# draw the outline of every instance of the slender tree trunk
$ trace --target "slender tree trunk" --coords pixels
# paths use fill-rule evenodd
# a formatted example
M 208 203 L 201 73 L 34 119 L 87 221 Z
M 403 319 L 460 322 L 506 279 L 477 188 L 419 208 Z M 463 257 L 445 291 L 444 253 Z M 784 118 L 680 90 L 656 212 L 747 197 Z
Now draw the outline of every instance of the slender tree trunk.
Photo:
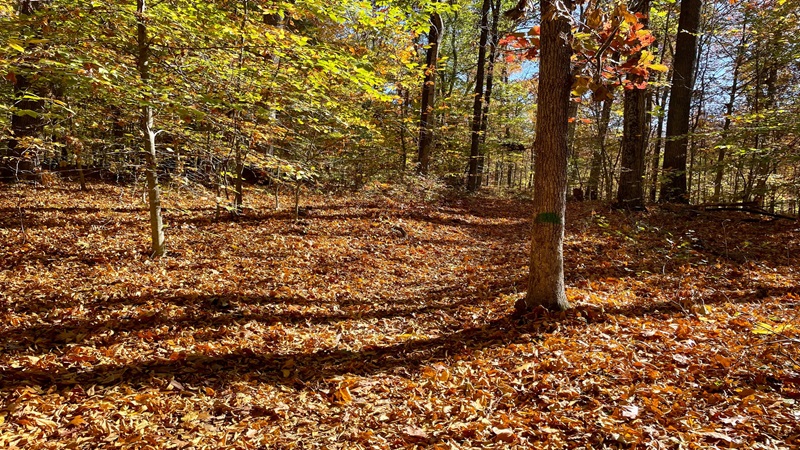
M 433 13 L 430 20 L 431 26 L 428 35 L 428 48 L 426 54 L 426 69 L 422 88 L 421 101 L 420 130 L 418 157 L 418 171 L 422 174 L 427 174 L 429 169 L 430 157 L 433 138 L 433 111 L 435 103 L 435 95 L 438 54 L 442 36 L 443 22 L 438 13 Z
M 150 216 L 152 251 L 152 255 L 157 257 L 164 256 L 166 252 L 165 238 L 161 213 L 160 190 L 158 185 L 156 152 L 153 114 L 152 107 L 148 104 L 142 107 L 140 128 L 143 136 L 144 155 L 146 163 L 146 174 L 148 201 Z M 137 67 L 143 84 L 146 88 L 150 84 L 149 63 L 150 49 L 145 16 L 146 10 L 145 0 L 137 0 L 137 42 L 138 48 Z
M 482 115 L 481 120 L 481 144 L 485 146 L 488 130 L 488 126 L 489 108 L 493 91 L 494 81 L 494 69 L 497 56 L 497 48 L 499 36 L 498 31 L 502 0 L 498 0 L 492 6 L 492 21 L 489 39 L 489 55 L 487 63 L 486 76 L 486 85 Z M 482 158 L 479 162 L 486 166 L 487 185 L 489 184 L 488 180 L 490 167 L 488 161 L 488 154 L 485 162 Z M 483 167 L 479 167 L 479 176 L 483 177 Z
M 577 170 L 577 162 L 574 149 L 577 121 L 577 117 L 579 103 L 575 102 L 570 99 L 568 113 L 568 118 L 573 120 L 568 123 L 567 142 L 569 156 L 573 161 L 575 170 L 571 175 L 568 171 L 568 184 L 572 182 L 572 177 L 580 178 L 579 173 Z
M 768 193 L 768 181 L 769 177 L 775 170 L 775 161 L 773 161 L 774 155 L 770 153 L 771 142 L 773 137 L 769 135 L 773 133 L 767 133 L 762 140 L 762 147 L 766 149 L 763 154 L 758 154 L 758 161 L 756 167 L 756 181 L 754 189 L 754 197 L 759 203 L 760 208 L 764 206 L 764 201 Z M 777 82 L 778 68 L 774 61 L 770 61 L 767 70 L 767 76 L 765 80 L 766 91 L 765 108 L 765 114 L 770 114 L 775 106 L 777 95 Z
M 746 41 L 747 19 L 743 19 L 741 38 L 737 50 L 737 56 L 734 61 L 733 76 L 728 98 L 728 103 L 725 105 L 726 109 L 726 114 L 723 126 L 722 134 L 723 144 L 728 136 L 731 124 L 735 101 L 738 89 L 738 79 Z M 721 197 L 721 193 L 724 170 L 724 163 L 726 155 L 726 149 L 725 145 L 720 145 L 718 149 L 717 163 L 714 184 L 714 193 L 712 199 L 713 202 L 719 202 Z
M 481 154 L 481 137 L 480 133 L 481 129 L 483 106 L 485 72 L 486 58 L 486 48 L 489 32 L 488 19 L 491 0 L 483 0 L 481 11 L 479 46 L 473 104 L 473 114 L 471 132 L 470 156 L 467 183 L 467 190 L 471 192 L 475 191 L 480 187 L 479 178 L 479 173 Z
M 694 82 L 693 77 L 695 63 L 697 56 L 697 37 L 703 0 L 682 0 L 679 18 L 671 93 L 669 102 L 664 159 L 664 180 L 661 187 L 660 198 L 662 202 L 688 202 L 687 179 L 686 169 L 689 125 L 692 91 Z
M 659 105 L 661 109 L 661 113 L 658 118 L 656 130 L 652 163 L 650 198 L 650 202 L 655 202 L 658 189 L 659 172 L 659 168 L 661 156 L 661 149 L 663 141 L 663 128 L 665 119 L 664 108 L 666 104 L 669 91 L 666 87 L 662 88 L 661 97 Z M 669 75 L 666 80 L 669 81 Z
M 600 197 L 600 179 L 604 164 L 606 140 L 609 122 L 614 98 L 613 97 L 603 101 L 600 117 L 597 123 L 597 131 L 596 142 L 594 147 L 590 164 L 590 172 L 587 184 L 587 195 L 590 200 L 598 200 Z
M 530 256 L 530 270 L 527 295 L 517 307 L 521 309 L 529 309 L 539 305 L 555 310 L 564 310 L 570 306 L 565 295 L 563 246 L 565 223 L 568 152 L 567 140 L 570 93 L 572 82 L 570 60 L 572 53 L 569 37 L 571 33 L 569 20 L 556 11 L 556 0 L 539 0 L 542 20 L 539 95 L 534 149 L 536 154 L 535 163 L 532 238 Z M 571 9 L 571 0 L 564 0 L 567 9 Z
M 401 176 L 405 173 L 407 166 L 407 155 L 406 130 L 407 124 L 406 119 L 408 115 L 409 103 L 409 91 L 398 86 L 398 94 L 402 99 L 400 115 L 401 121 L 399 133 L 400 135 L 401 150 L 400 161 L 400 170 Z

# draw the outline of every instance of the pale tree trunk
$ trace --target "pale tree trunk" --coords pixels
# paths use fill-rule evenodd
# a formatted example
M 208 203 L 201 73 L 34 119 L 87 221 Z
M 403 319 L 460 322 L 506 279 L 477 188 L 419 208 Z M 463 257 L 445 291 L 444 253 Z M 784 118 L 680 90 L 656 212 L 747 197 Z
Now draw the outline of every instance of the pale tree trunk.
M 669 92 L 669 88 L 665 86 L 660 88 L 653 94 L 656 98 L 656 104 L 660 108 L 657 122 L 653 152 L 651 164 L 649 200 L 652 203 L 656 202 L 659 183 L 659 174 L 665 117 L 665 109 Z M 674 51 L 670 42 L 669 30 L 671 25 L 672 11 L 671 5 L 667 10 L 667 15 L 662 33 L 661 54 L 660 62 L 667 65 L 667 50 L 673 55 Z M 672 66 L 667 73 L 659 75 L 659 80 L 666 81 L 667 85 L 671 82 L 672 74 Z
M 474 193 L 480 186 L 479 177 L 480 159 L 482 158 L 481 151 L 481 137 L 480 133 L 481 129 L 483 106 L 485 72 L 486 56 L 486 48 L 489 32 L 488 19 L 491 0 L 483 0 L 481 11 L 479 46 L 474 93 L 469 166 L 467 184 L 467 190 Z
M 420 129 L 418 156 L 418 172 L 424 175 L 428 173 L 430 160 L 431 149 L 433 141 L 433 111 L 435 103 L 435 86 L 437 74 L 437 66 L 439 49 L 442 37 L 443 25 L 442 19 L 438 13 L 433 13 L 430 20 L 431 26 L 428 35 L 428 48 L 426 54 L 426 69 L 422 87 L 421 100 Z
M 489 109 L 494 83 L 494 68 L 497 55 L 498 35 L 498 31 L 500 16 L 500 12 L 502 0 L 497 0 L 492 6 L 492 22 L 489 40 L 489 55 L 487 63 L 486 84 L 481 122 L 481 144 L 485 144 L 487 138 Z M 489 168 L 488 155 L 486 161 L 480 159 L 479 176 L 483 180 L 484 165 L 487 167 L 486 172 L 487 186 L 489 183 Z
M 734 61 L 733 76 L 728 98 L 728 102 L 725 106 L 726 112 L 722 133 L 723 143 L 727 137 L 731 126 L 735 100 L 738 90 L 738 82 L 740 67 L 742 63 L 746 40 L 747 23 L 747 19 L 743 20 L 740 42 L 737 48 L 737 55 Z M 720 145 L 718 149 L 717 164 L 714 182 L 714 193 L 712 197 L 712 202 L 719 202 L 721 197 L 722 182 L 724 174 L 724 165 L 726 154 L 726 150 L 725 145 Z
M 235 190 L 233 210 L 234 216 L 240 216 L 243 211 L 243 180 L 244 160 L 249 149 L 247 145 L 242 146 L 241 120 L 242 111 L 236 111 L 234 119 L 234 134 L 235 166 L 236 176 L 234 183 Z M 244 0 L 244 13 L 242 18 L 239 43 L 240 47 L 238 61 L 238 70 L 239 74 L 236 75 L 237 85 L 237 92 L 241 90 L 241 76 L 239 75 L 242 71 L 244 60 L 245 36 L 245 28 L 248 20 L 249 8 L 249 2 Z
M 660 103 L 658 103 L 661 109 L 660 114 L 658 118 L 655 136 L 654 148 L 652 160 L 650 186 L 650 192 L 649 196 L 650 202 L 655 202 L 658 189 L 659 170 L 661 155 L 661 151 L 663 140 L 663 129 L 665 116 L 664 111 L 666 104 L 669 91 L 666 87 L 663 87 L 661 93 Z M 669 83 L 670 78 L 669 73 L 666 78 Z
M 536 153 L 535 163 L 532 238 L 530 256 L 530 270 L 527 295 L 516 307 L 525 310 L 540 306 L 554 310 L 564 310 L 570 306 L 565 293 L 563 247 L 565 224 L 568 151 L 567 140 L 569 103 L 572 80 L 570 60 L 572 52 L 569 40 L 570 32 L 570 21 L 556 10 L 556 0 L 540 0 L 542 22 L 541 29 L 541 49 L 538 108 L 534 149 Z M 565 0 L 564 7 L 571 10 L 571 0 Z
M 149 104 L 142 107 L 140 128 L 143 136 L 144 155 L 146 163 L 146 174 L 148 201 L 150 216 L 152 251 L 152 255 L 156 257 L 164 256 L 166 252 L 165 238 L 161 213 L 160 189 L 158 185 L 155 138 L 155 133 L 153 129 L 153 113 L 152 108 Z M 148 86 L 150 81 L 149 68 L 149 54 L 150 50 L 145 20 L 146 6 L 145 0 L 137 0 L 137 25 L 138 51 L 137 66 L 143 85 Z
M 695 72 L 693 76 L 696 85 L 699 79 L 700 87 L 697 94 L 698 100 L 696 109 L 696 113 L 690 124 L 689 149 L 689 165 L 687 173 L 687 198 L 691 199 L 695 192 L 697 184 L 696 180 L 700 175 L 695 172 L 695 163 L 697 155 L 698 138 L 694 135 L 700 124 L 700 121 L 703 116 L 706 90 L 706 74 L 710 52 L 705 52 L 705 64 L 698 63 L 695 67 Z M 698 59 L 702 56 L 705 50 L 704 46 L 701 42 L 698 46 Z M 701 65 L 703 68 L 702 73 L 700 69 Z
M 689 125 L 695 63 L 697 56 L 697 37 L 703 0 L 683 0 L 679 17 L 672 84 L 667 121 L 666 140 L 663 169 L 664 173 L 664 180 L 661 187 L 660 198 L 661 202 L 675 202 L 688 203 L 687 178 L 687 154 Z

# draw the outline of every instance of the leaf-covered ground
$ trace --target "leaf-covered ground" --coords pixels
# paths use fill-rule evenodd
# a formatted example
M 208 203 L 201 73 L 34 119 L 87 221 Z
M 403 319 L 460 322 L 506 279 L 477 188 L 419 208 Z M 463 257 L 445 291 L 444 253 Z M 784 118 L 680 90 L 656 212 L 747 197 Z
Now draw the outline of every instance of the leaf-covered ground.
M 170 257 L 149 259 L 147 215 L 138 192 L 129 187 L 96 185 L 86 194 L 66 185 L 45 188 L 0 186 L 0 448 L 511 448 L 798 448 L 800 444 L 800 319 L 800 223 L 785 220 L 773 221 L 736 212 L 714 213 L 655 208 L 644 214 L 626 214 L 592 203 L 570 205 L 566 248 L 568 295 L 575 308 L 561 315 L 537 311 L 524 317 L 511 316 L 525 286 L 528 218 L 526 201 L 484 198 L 423 203 L 374 191 L 369 196 L 309 198 L 309 213 L 298 222 L 287 211 L 274 211 L 271 198 L 251 195 L 252 207 L 240 221 L 216 220 L 208 199 L 169 191 L 165 202 Z

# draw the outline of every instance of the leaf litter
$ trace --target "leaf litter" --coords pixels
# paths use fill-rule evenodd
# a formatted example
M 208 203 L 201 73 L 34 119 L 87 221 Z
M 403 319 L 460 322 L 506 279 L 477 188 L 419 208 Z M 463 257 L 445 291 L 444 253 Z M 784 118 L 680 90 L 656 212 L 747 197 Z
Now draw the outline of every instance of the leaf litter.
M 298 221 L 288 212 L 272 210 L 273 199 L 253 191 L 246 215 L 237 221 L 216 219 L 208 201 L 168 190 L 165 196 L 169 256 L 152 261 L 147 253 L 147 212 L 130 189 L 97 184 L 84 194 L 67 187 L 2 187 L 0 229 L 0 445 L 4 448 L 449 448 L 797 448 L 800 444 L 800 373 L 798 344 L 800 229 L 796 222 L 756 219 L 734 212 L 712 214 L 666 207 L 635 215 L 612 211 L 598 203 L 570 204 L 565 254 L 568 296 L 574 308 L 564 313 L 533 312 L 523 317 L 513 316 L 513 304 L 525 293 L 529 204 L 522 200 L 481 197 L 425 202 L 374 192 L 349 197 L 309 196 L 306 217 Z

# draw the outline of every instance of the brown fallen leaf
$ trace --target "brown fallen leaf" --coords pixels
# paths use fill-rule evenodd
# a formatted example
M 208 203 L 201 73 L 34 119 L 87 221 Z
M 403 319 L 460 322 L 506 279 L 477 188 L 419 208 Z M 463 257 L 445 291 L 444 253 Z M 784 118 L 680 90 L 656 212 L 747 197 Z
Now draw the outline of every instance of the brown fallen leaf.
M 429 436 L 426 431 L 420 428 L 413 426 L 409 425 L 404 428 L 403 433 L 407 440 L 412 442 L 421 441 L 429 440 Z
M 634 419 L 638 416 L 639 412 L 639 410 L 638 406 L 632 405 L 627 405 L 629 406 L 624 406 L 622 409 L 622 416 L 630 419 Z
M 78 426 L 86 423 L 82 416 L 75 416 L 69 423 L 69 425 Z
M 505 442 L 508 443 L 513 442 L 516 438 L 514 431 L 511 428 L 501 429 L 493 426 L 492 430 L 495 435 L 495 441 Z

